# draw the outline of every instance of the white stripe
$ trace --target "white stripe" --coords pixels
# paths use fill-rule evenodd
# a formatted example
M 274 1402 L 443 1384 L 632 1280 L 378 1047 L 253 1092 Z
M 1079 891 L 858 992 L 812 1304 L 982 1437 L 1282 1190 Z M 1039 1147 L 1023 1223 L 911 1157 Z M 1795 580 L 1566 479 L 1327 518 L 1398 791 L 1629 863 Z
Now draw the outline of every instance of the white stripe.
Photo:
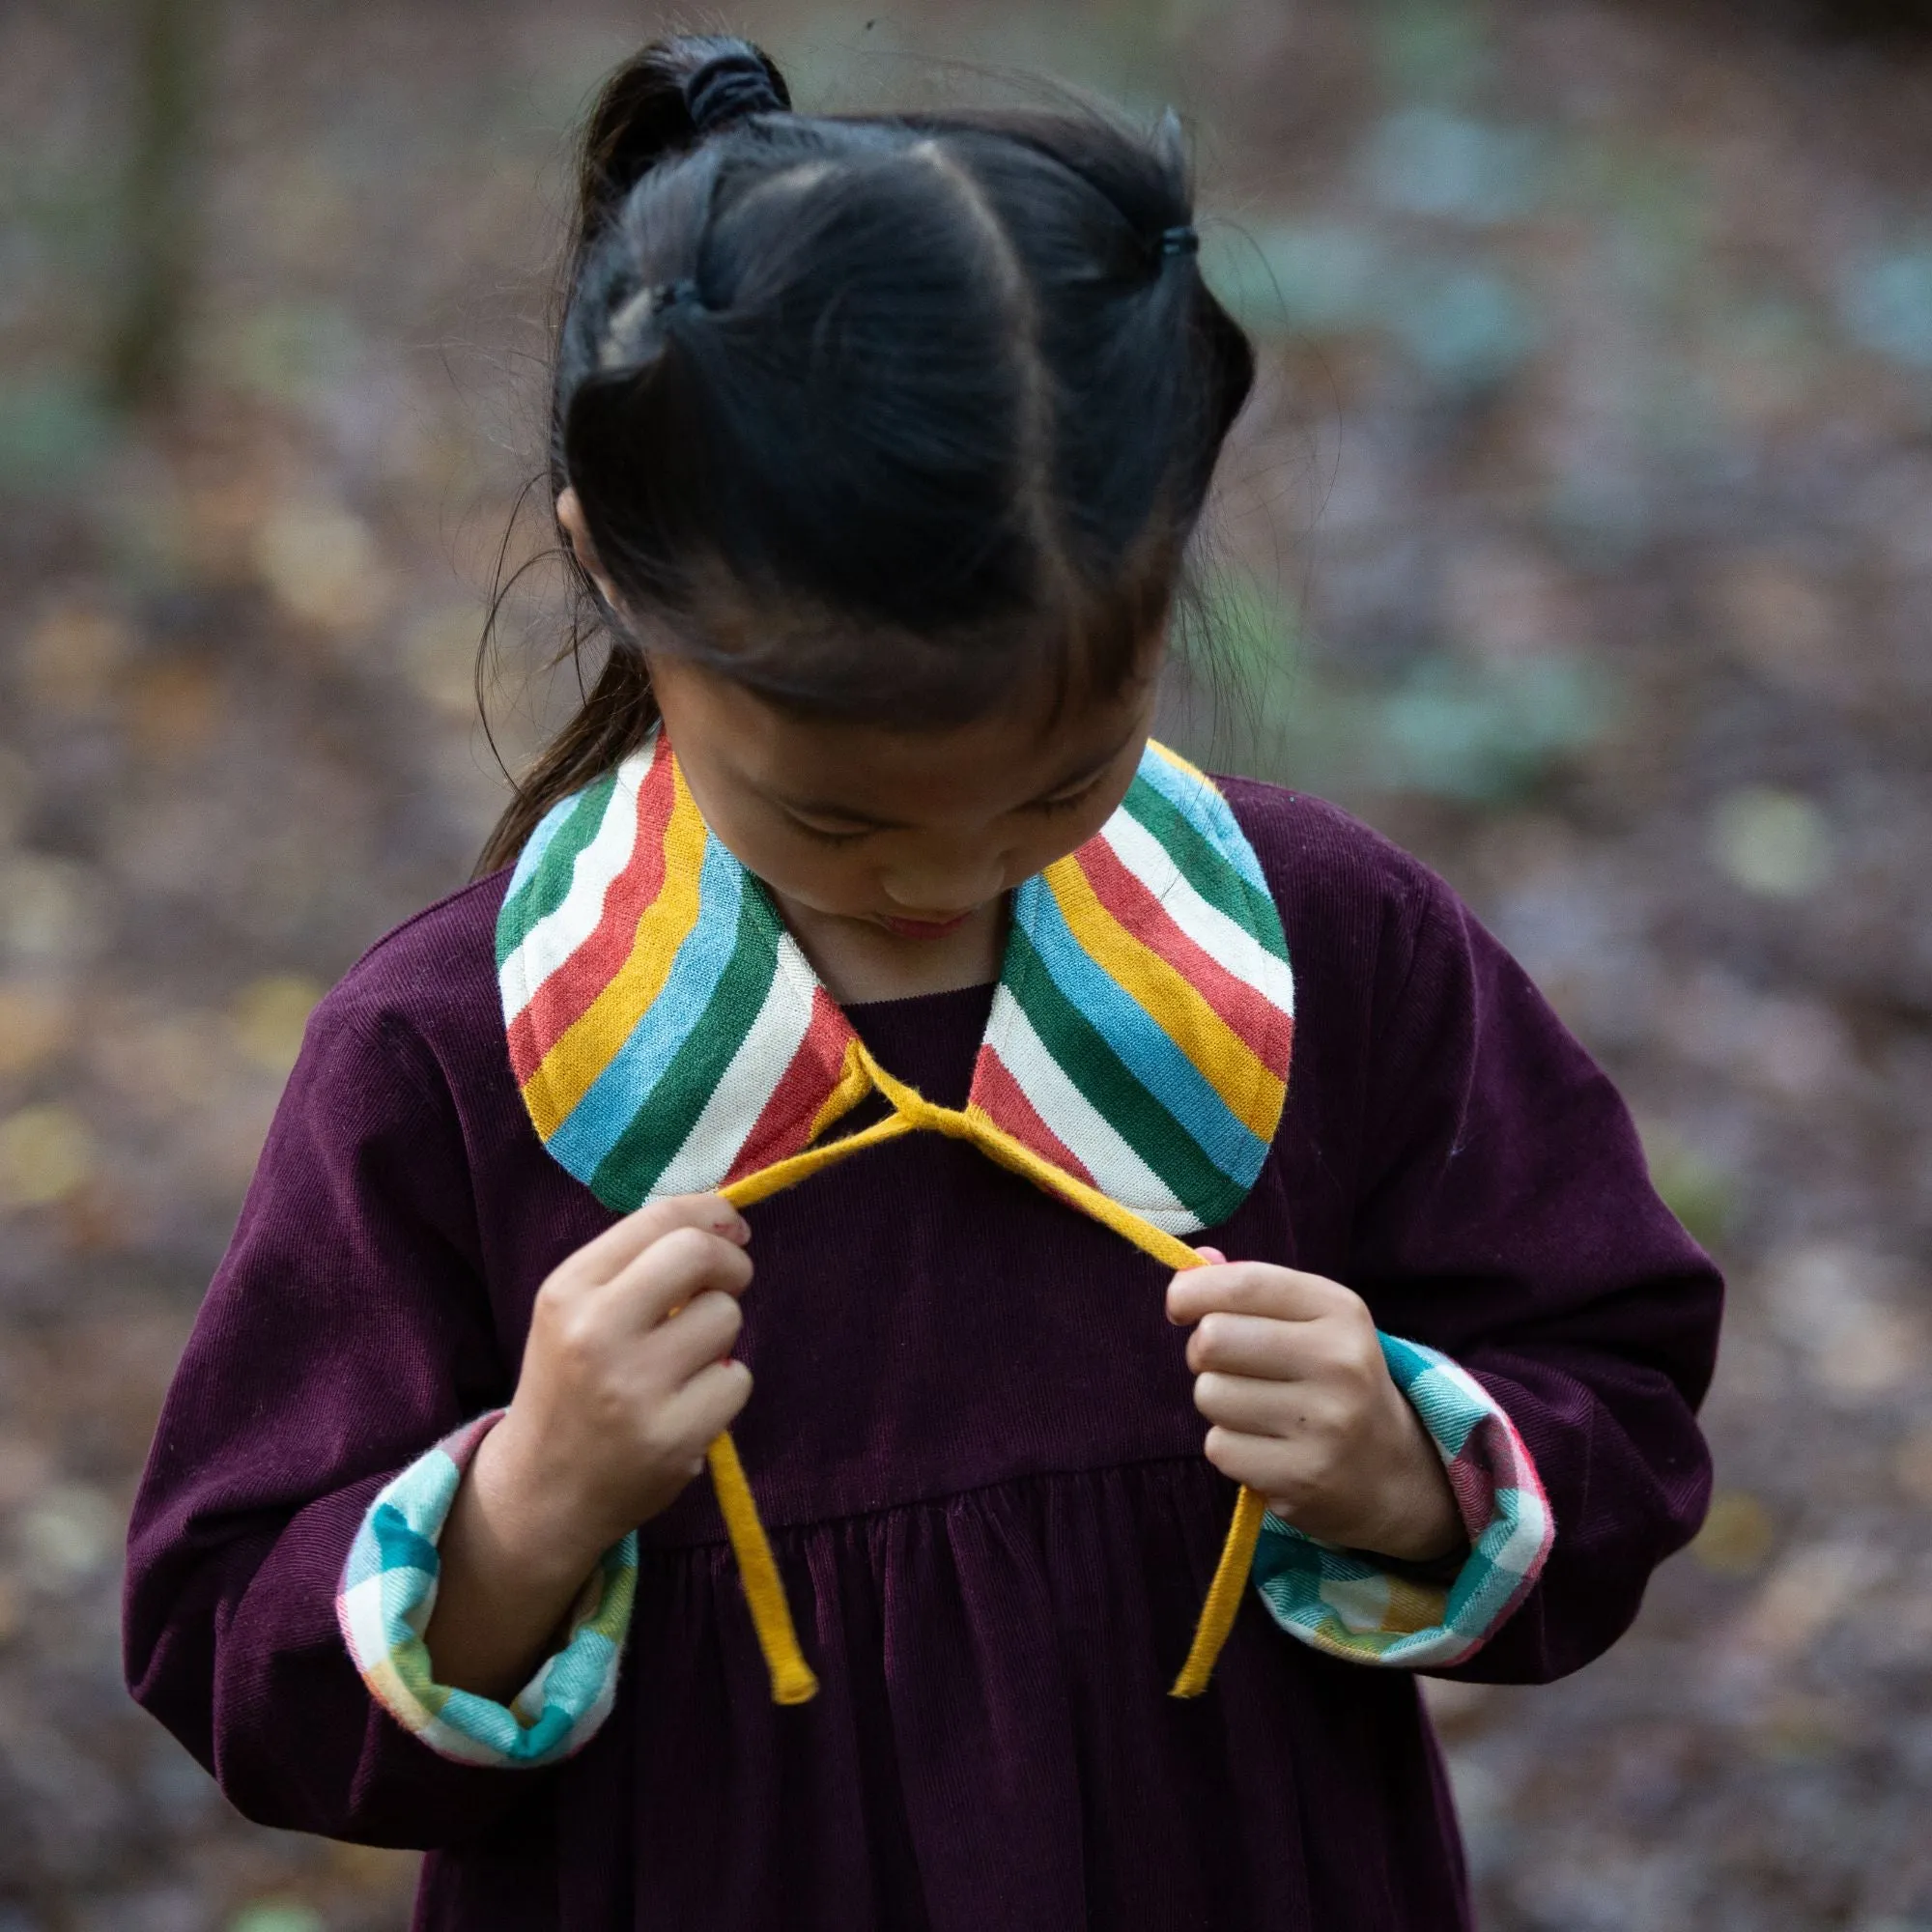
M 781 957 L 762 1007 L 685 1140 L 651 1189 L 652 1198 L 714 1189 L 728 1171 L 810 1028 L 812 1007 L 810 990 L 785 970 L 786 961 Z
M 472 1737 L 440 1718 L 426 1718 L 413 1732 L 422 1744 L 440 1755 L 455 1761 L 488 1767 L 502 1767 L 514 1763 L 508 1753 Z
M 385 1577 L 399 1573 L 380 1572 L 355 1584 L 339 1599 L 341 1618 L 348 1634 L 353 1657 L 360 1670 L 367 1670 L 389 1659 L 389 1621 L 385 1614 L 384 1583 Z M 401 1574 L 419 1577 L 420 1571 Z
M 1122 808 L 1107 822 L 1102 835 L 1120 859 L 1174 921 L 1178 928 L 1232 975 L 1252 986 L 1286 1015 L 1293 1012 L 1293 982 L 1289 964 L 1269 952 L 1244 927 L 1201 895 L 1157 838 Z
M 1087 1170 L 1101 1192 L 1137 1210 L 1170 1234 L 1186 1234 L 1202 1224 L 1179 1204 L 1174 1193 L 1093 1106 L 1047 1051 L 1012 993 L 1003 984 L 996 993 L 986 1038 L 1037 1112 Z
M 1366 1577 L 1344 1578 L 1323 1573 L 1318 1587 L 1318 1600 L 1329 1607 L 1351 1634 L 1379 1634 L 1386 1626 L 1392 1590 L 1389 1575 L 1376 1570 Z
M 631 859 L 639 839 L 638 794 L 649 763 L 648 754 L 639 753 L 619 767 L 617 780 L 595 835 L 574 858 L 571 884 L 563 901 L 530 930 L 502 965 L 499 980 L 506 1022 L 513 1022 L 546 979 L 595 930 L 602 918 L 608 891 Z

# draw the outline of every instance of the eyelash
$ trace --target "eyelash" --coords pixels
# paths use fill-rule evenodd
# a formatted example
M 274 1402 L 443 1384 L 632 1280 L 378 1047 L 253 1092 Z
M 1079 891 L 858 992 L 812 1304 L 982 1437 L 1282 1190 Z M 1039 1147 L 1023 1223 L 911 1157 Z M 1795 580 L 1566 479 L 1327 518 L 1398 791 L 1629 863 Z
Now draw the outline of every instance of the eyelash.
M 1062 796 L 1039 801 L 1032 808 L 1037 812 L 1050 815 L 1076 809 L 1089 799 L 1101 782 L 1100 777 L 1096 776 L 1093 781 L 1075 792 Z
M 810 825 L 802 820 L 792 819 L 792 825 L 801 835 L 813 841 L 824 845 L 837 847 L 850 844 L 870 836 L 869 829 L 839 833 L 829 832 Z
M 832 847 L 846 846 L 871 836 L 869 829 L 834 833 L 812 826 L 801 819 L 793 818 L 792 823 L 801 835 L 817 843 Z M 1040 815 L 1051 816 L 1076 809 L 1086 801 L 1098 786 L 1101 779 L 1097 778 L 1072 794 L 1038 801 L 1029 809 Z

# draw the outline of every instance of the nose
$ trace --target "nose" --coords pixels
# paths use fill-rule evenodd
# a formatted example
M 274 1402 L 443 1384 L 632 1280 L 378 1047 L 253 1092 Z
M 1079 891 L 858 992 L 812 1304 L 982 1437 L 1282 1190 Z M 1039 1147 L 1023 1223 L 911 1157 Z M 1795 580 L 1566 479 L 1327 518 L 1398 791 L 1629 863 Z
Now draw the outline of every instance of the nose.
M 944 918 L 971 911 L 997 895 L 1004 886 L 1003 854 L 983 853 L 938 856 L 896 865 L 880 876 L 881 889 L 894 905 L 909 913 Z

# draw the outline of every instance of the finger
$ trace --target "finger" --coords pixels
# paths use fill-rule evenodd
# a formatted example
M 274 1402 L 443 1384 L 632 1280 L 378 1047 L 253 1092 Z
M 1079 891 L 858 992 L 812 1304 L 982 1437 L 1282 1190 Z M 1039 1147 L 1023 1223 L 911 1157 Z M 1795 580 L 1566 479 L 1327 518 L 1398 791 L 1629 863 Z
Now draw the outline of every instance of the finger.
M 731 1294 L 741 1293 L 753 1278 L 753 1264 L 743 1249 L 715 1234 L 688 1225 L 672 1229 L 631 1262 L 599 1292 L 611 1303 L 611 1319 L 633 1330 L 649 1329 L 704 1291 L 715 1290 Z
M 1301 1499 L 1319 1492 L 1327 1475 L 1327 1460 L 1302 1443 L 1236 1431 L 1218 1425 L 1208 1430 L 1204 1444 L 1205 1458 L 1224 1474 L 1272 1499 Z
M 1203 1257 L 1211 1264 L 1226 1264 L 1228 1258 L 1225 1253 L 1217 1248 L 1207 1245 L 1196 1245 L 1194 1252 Z
M 1198 1411 L 1211 1423 L 1240 1433 L 1285 1440 L 1310 1434 L 1329 1435 L 1339 1418 L 1333 1392 L 1305 1383 L 1276 1381 L 1209 1372 L 1196 1377 L 1193 1395 Z
M 1185 1348 L 1186 1365 L 1198 1375 L 1212 1371 L 1285 1382 L 1324 1373 L 1330 1351 L 1318 1346 L 1314 1323 L 1212 1309 L 1198 1321 Z
M 742 1330 L 742 1312 L 735 1296 L 709 1289 L 698 1294 L 655 1328 L 649 1341 L 665 1376 L 672 1387 L 683 1384 L 705 1366 L 728 1354 Z
M 752 1389 L 751 1371 L 740 1361 L 706 1364 L 665 1403 L 658 1419 L 658 1432 L 665 1440 L 677 1442 L 685 1453 L 697 1458 L 718 1435 L 724 1432 L 746 1404 Z
M 1170 1321 L 1188 1325 L 1212 1309 L 1269 1317 L 1281 1321 L 1315 1320 L 1355 1300 L 1350 1291 L 1321 1276 L 1263 1263 L 1245 1262 L 1211 1265 L 1176 1274 L 1167 1291 L 1167 1311 Z
M 704 1231 L 742 1247 L 750 1240 L 750 1228 L 734 1207 L 717 1194 L 689 1194 L 651 1201 L 621 1219 L 575 1253 L 565 1264 L 592 1283 L 611 1280 L 657 1241 L 676 1230 L 688 1228 Z

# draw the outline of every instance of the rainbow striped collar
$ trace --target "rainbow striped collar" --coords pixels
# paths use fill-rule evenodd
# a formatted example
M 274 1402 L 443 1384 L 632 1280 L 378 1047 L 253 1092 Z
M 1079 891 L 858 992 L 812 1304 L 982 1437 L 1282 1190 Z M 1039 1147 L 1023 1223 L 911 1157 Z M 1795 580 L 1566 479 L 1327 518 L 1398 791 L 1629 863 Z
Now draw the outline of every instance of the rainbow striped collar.
M 869 1091 L 853 1030 L 789 933 L 766 890 L 708 830 L 663 734 L 544 815 L 518 861 L 497 920 L 497 957 L 511 1067 L 535 1128 L 551 1154 L 611 1209 L 626 1213 L 653 1196 L 712 1189 L 808 1147 Z M 1016 888 L 1003 968 L 967 1104 L 1056 1167 L 1178 1236 L 1226 1221 L 1255 1184 L 1283 1110 L 1293 1034 L 1293 983 L 1280 919 L 1248 841 L 1213 782 L 1165 748 L 1150 743 L 1123 803 L 1094 838 Z

